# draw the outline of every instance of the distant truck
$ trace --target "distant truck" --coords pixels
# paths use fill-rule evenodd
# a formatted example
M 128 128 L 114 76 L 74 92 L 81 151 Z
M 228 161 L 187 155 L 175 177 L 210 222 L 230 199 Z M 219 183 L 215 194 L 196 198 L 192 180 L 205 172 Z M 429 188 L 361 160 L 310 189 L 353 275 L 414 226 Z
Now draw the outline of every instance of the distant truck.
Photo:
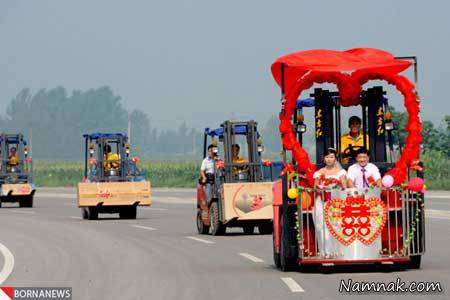
M 22 134 L 0 134 L 0 156 L 1 160 L 0 169 L 0 208 L 3 202 L 18 202 L 20 207 L 33 207 L 33 197 L 36 189 L 33 182 L 32 157 L 28 155 L 28 146 Z
M 94 133 L 83 135 L 85 142 L 84 181 L 78 184 L 78 205 L 81 209 L 83 219 L 93 220 L 98 219 L 98 213 L 119 213 L 120 219 L 136 219 L 137 213 L 137 206 L 151 206 L 151 201 L 150 182 L 145 180 L 143 174 L 136 166 L 138 159 L 130 156 L 131 145 L 127 143 L 128 139 L 126 135 L 119 133 Z

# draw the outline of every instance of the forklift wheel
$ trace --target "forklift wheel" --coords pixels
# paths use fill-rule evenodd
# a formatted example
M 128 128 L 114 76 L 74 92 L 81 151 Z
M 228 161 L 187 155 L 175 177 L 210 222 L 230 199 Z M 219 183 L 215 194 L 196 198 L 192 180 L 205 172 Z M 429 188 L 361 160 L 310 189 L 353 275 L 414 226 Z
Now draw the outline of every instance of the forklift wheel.
M 19 207 L 33 207 L 33 197 L 31 196 L 29 197 L 25 197 L 27 198 L 21 199 L 19 201 Z
M 272 234 L 273 230 L 273 224 L 271 222 L 268 222 L 258 225 L 258 229 L 259 233 L 265 235 Z
M 88 208 L 84 207 L 81 208 L 82 218 L 86 220 L 87 218 L 88 220 Z
M 133 206 L 135 205 L 131 206 L 122 207 L 119 213 L 120 218 L 123 219 L 136 219 L 137 215 L 137 206 Z
M 98 218 L 98 211 L 97 207 L 93 206 L 91 206 L 87 208 L 87 218 L 90 220 L 97 220 Z
M 211 234 L 214 235 L 220 235 L 225 233 L 225 227 L 222 223 L 219 218 L 219 213 L 218 204 L 217 202 L 213 202 L 210 207 L 210 224 Z
M 209 226 L 205 225 L 201 217 L 201 213 L 202 213 L 200 209 L 198 209 L 196 221 L 198 232 L 200 234 L 207 234 L 209 231 Z
M 416 256 L 411 256 L 411 261 L 407 262 L 407 268 L 412 269 L 420 269 L 421 263 L 421 255 L 414 255 Z
M 283 240 L 283 238 L 286 234 L 283 232 L 286 230 L 282 225 L 281 228 L 281 235 L 280 256 L 280 260 L 281 270 L 285 272 L 291 271 L 295 270 L 298 266 L 295 261 L 297 261 L 295 256 L 289 256 L 289 255 L 286 248 L 285 250 L 286 244 Z M 283 217 L 281 217 L 280 220 L 280 224 L 283 224 Z
M 255 226 L 251 225 L 244 225 L 243 228 L 243 232 L 248 235 L 250 235 L 254 233 Z

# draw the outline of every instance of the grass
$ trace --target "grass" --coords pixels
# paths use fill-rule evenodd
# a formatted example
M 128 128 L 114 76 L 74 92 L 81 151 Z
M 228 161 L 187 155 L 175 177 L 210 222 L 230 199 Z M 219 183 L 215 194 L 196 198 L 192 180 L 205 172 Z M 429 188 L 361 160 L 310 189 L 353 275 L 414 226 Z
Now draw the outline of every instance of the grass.
M 182 187 L 191 188 L 195 187 L 199 174 L 200 162 L 191 160 L 187 161 L 168 161 L 141 161 L 138 166 L 145 172 L 146 178 L 151 181 L 153 187 Z M 38 186 L 55 187 L 74 186 L 82 180 L 83 172 L 83 166 L 81 162 L 63 162 L 35 161 L 34 168 L 35 181 Z M 422 159 L 425 167 L 425 177 L 427 186 L 429 190 L 450 190 L 450 160 L 441 153 L 434 151 L 429 151 L 422 155 Z
M 153 187 L 195 187 L 199 174 L 200 162 L 190 161 L 143 161 L 138 164 L 139 168 L 144 172 L 147 179 L 151 181 Z M 83 175 L 84 165 L 80 162 L 34 161 L 34 175 L 35 181 L 38 186 L 55 187 L 63 187 L 74 186 L 83 179 Z
M 424 164 L 425 180 L 428 190 L 450 190 L 450 161 L 443 153 L 436 151 L 429 151 L 422 155 L 422 160 Z

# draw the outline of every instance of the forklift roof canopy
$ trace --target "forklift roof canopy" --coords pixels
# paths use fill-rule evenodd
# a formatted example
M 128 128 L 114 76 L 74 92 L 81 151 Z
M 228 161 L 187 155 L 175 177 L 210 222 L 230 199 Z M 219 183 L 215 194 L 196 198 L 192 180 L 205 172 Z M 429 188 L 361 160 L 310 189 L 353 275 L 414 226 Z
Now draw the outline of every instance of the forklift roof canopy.
M 15 134 L 6 134 L 5 137 L 6 143 L 15 144 L 19 143 L 19 138 L 20 140 L 18 133 L 17 135 Z M 23 139 L 23 140 L 24 145 L 28 144 L 27 143 L 25 139 Z
M 320 49 L 316 49 L 296 52 L 280 57 L 272 64 L 271 69 L 273 76 L 280 87 L 282 83 L 281 65 L 284 65 L 284 74 L 285 88 L 288 88 L 297 80 L 310 71 L 319 72 L 347 72 L 361 70 L 369 70 L 386 72 L 396 74 L 408 68 L 412 63 L 405 60 L 397 59 L 390 53 L 382 50 L 370 48 L 354 48 L 343 51 L 339 51 Z
M 90 134 L 84 134 L 83 137 L 86 138 L 90 138 L 88 139 L 94 140 L 102 138 L 114 138 L 127 137 L 126 134 L 118 133 L 94 133 Z
M 222 127 L 214 129 L 206 128 L 205 129 L 205 134 L 206 134 L 212 137 L 223 137 L 224 129 L 223 127 Z M 242 125 L 238 125 L 234 127 L 234 134 L 237 135 L 243 135 L 247 134 L 247 126 Z M 257 136 L 259 137 L 259 133 Z

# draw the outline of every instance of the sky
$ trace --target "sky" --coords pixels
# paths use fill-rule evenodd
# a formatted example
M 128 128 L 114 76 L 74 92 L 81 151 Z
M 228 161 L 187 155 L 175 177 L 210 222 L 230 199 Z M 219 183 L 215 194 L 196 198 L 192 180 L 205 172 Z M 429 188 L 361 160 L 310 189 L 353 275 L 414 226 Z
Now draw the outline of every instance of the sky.
M 296 51 L 318 48 L 341 50 L 357 47 L 370 47 L 384 49 L 398 56 L 417 55 L 419 62 L 419 90 L 422 100 L 422 118 L 439 123 L 445 114 L 450 115 L 448 88 L 450 79 L 450 32 L 450 1 L 367 1 L 237 0 L 220 1 L 212 0 L 134 0 L 122 1 L 100 0 L 0 0 L 0 112 L 4 112 L 10 100 L 23 88 L 29 88 L 34 92 L 42 88 L 66 87 L 70 91 L 77 89 L 85 90 L 107 85 L 122 97 L 124 106 L 129 109 L 140 109 L 148 114 L 152 125 L 159 128 L 177 128 L 183 120 L 191 127 L 214 127 L 227 118 L 254 119 L 263 122 L 280 110 L 280 93 L 270 73 L 270 66 L 277 57 Z M 401 98 L 394 94 L 395 106 L 401 107 Z

